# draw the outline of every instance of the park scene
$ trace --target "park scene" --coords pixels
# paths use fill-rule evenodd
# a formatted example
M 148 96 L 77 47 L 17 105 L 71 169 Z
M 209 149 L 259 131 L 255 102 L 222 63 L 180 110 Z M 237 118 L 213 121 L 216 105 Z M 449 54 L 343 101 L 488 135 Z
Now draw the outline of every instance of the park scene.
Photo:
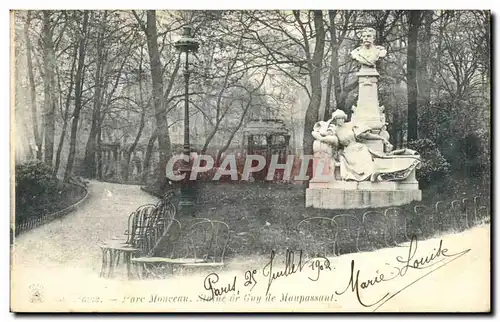
M 491 205 L 491 79 L 490 12 L 477 10 L 217 10 L 196 11 L 152 10 L 21 10 L 12 12 L 12 157 L 14 163 L 11 214 L 11 266 L 26 275 L 49 271 L 63 275 L 71 268 L 94 281 L 162 281 L 192 274 L 244 270 L 276 256 L 283 266 L 301 260 L 345 258 L 369 253 L 369 258 L 410 247 L 416 240 L 430 243 L 439 238 L 489 240 Z

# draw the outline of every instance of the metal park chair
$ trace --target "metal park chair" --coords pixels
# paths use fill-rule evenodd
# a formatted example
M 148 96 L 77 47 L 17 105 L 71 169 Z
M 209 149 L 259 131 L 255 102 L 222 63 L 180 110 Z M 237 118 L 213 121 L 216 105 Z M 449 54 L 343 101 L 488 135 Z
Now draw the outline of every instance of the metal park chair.
M 332 218 L 322 217 L 311 217 L 303 220 L 298 223 L 296 228 L 298 232 L 302 250 L 304 251 L 306 256 L 313 258 L 319 256 L 327 257 L 328 256 L 336 255 L 335 244 L 336 225 L 333 223 Z
M 139 278 L 143 278 L 150 277 L 157 278 L 165 276 L 167 274 L 172 273 L 172 266 L 167 264 L 171 263 L 167 260 L 175 261 L 176 248 L 182 235 L 182 224 L 176 219 L 171 219 L 168 229 L 164 232 L 163 237 L 157 245 L 157 251 L 161 250 L 163 252 L 158 256 L 148 256 L 150 255 L 132 258 L 131 261 L 133 263 Z
M 477 196 L 473 198 L 474 202 L 474 211 L 476 223 L 477 224 L 490 222 L 490 205 L 485 205 L 484 202 L 481 197 Z
M 452 229 L 453 227 L 453 214 L 452 205 L 450 202 L 442 201 L 438 201 L 435 205 L 435 212 L 439 231 L 448 231 Z
M 348 214 L 341 214 L 333 217 L 332 220 L 337 227 L 334 240 L 336 249 L 336 254 L 339 255 L 348 253 L 359 252 L 359 240 L 360 230 L 362 225 L 358 218 L 352 215 Z
M 400 208 L 396 207 L 390 207 L 385 210 L 384 214 L 387 219 L 391 238 L 391 240 L 394 245 L 398 245 L 405 242 L 410 241 L 410 239 L 408 236 L 407 218 Z
M 468 228 L 467 217 L 466 209 L 465 208 L 464 203 L 459 200 L 453 200 L 451 203 L 451 209 L 452 215 L 451 219 L 452 229 L 456 231 L 462 231 Z
M 153 246 L 149 250 L 148 255 L 152 256 L 157 248 L 162 239 L 168 232 L 171 224 L 172 224 L 176 214 L 176 208 L 170 199 L 164 199 L 159 201 L 156 205 L 157 211 L 155 218 L 155 223 L 151 227 L 152 232 L 151 233 L 153 241 Z
M 157 222 L 159 213 L 158 212 L 158 208 L 154 205 L 143 205 L 136 210 L 136 215 L 134 218 L 131 240 L 135 247 L 140 249 L 142 254 L 147 254 L 152 247 L 154 242 L 154 226 Z
M 390 238 L 390 231 L 388 221 L 385 215 L 378 211 L 369 211 L 364 213 L 362 218 L 363 228 L 359 235 L 367 238 L 360 238 L 361 245 L 359 245 L 361 250 L 373 250 L 381 248 L 390 246 L 389 242 Z M 362 239 L 365 242 L 361 242 Z
M 224 265 L 224 259 L 230 238 L 230 230 L 228 225 L 224 222 L 216 220 L 211 220 L 212 228 L 211 238 L 208 243 L 206 248 L 199 243 L 201 242 L 191 238 L 192 246 L 191 248 L 194 260 L 183 264 L 182 269 L 203 269 L 208 268 L 221 270 Z M 199 260 L 201 254 L 202 261 Z
M 229 227 L 226 223 L 215 220 L 214 221 L 204 218 L 198 218 L 188 223 L 181 231 L 180 237 L 170 245 L 171 251 L 164 256 L 135 258 L 131 261 L 142 268 L 141 277 L 163 277 L 167 274 L 173 274 L 175 270 L 182 271 L 189 269 L 201 269 L 205 268 L 216 269 L 222 269 L 224 265 L 224 259 L 230 236 Z
M 437 227 L 436 222 L 435 214 L 433 209 L 427 206 L 423 205 L 415 205 L 414 208 L 414 212 L 416 216 L 420 218 L 421 226 L 422 233 L 423 237 L 429 237 L 433 236 L 436 232 Z
M 100 245 L 102 253 L 102 263 L 100 277 L 113 277 L 114 273 L 114 269 L 119 265 L 121 255 L 123 254 L 123 260 L 126 266 L 127 275 L 130 279 L 131 275 L 131 270 L 130 261 L 132 256 L 145 251 L 148 243 L 148 229 L 147 225 L 148 219 L 155 211 L 155 205 L 146 205 L 140 207 L 128 217 L 128 228 L 125 232 L 125 239 L 111 239 Z
M 172 220 L 168 221 L 164 218 L 160 220 L 161 211 L 156 205 L 148 204 L 138 208 L 128 217 L 128 229 L 125 231 L 124 238 L 119 239 L 115 238 L 107 241 L 100 245 L 102 253 L 102 263 L 100 277 L 112 277 L 114 273 L 114 269 L 119 265 L 121 255 L 126 266 L 127 275 L 130 279 L 132 277 L 131 268 L 131 259 L 135 256 L 143 256 L 153 250 L 158 241 L 159 234 L 157 226 L 161 220 L 163 229 Z M 168 214 L 171 215 L 171 211 L 167 211 Z
M 470 228 L 471 227 L 475 224 L 477 220 L 475 216 L 474 205 L 473 199 L 466 198 L 462 199 L 462 205 L 465 216 L 466 224 L 465 222 L 466 228 Z

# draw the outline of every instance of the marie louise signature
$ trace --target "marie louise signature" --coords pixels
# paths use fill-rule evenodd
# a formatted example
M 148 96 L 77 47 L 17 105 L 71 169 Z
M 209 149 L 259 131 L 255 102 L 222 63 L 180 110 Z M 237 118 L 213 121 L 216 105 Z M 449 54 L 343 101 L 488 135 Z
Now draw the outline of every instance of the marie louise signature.
M 406 257 L 397 256 L 396 261 L 402 266 L 393 266 L 390 272 L 381 273 L 377 270 L 377 275 L 368 279 L 361 279 L 361 270 L 356 268 L 356 264 L 354 260 L 351 261 L 350 277 L 345 288 L 341 291 L 336 290 L 335 294 L 340 296 L 350 291 L 356 294 L 357 301 L 364 307 L 375 307 L 374 312 L 383 305 L 403 291 L 432 273 L 452 262 L 469 252 L 472 249 L 467 249 L 454 253 L 449 253 L 449 250 L 443 246 L 443 240 L 439 240 L 439 247 L 433 249 L 433 252 L 424 256 L 417 256 L 418 242 L 417 238 L 413 236 L 410 243 Z M 404 277 L 410 269 L 419 270 L 429 270 L 402 288 L 392 293 L 388 292 L 383 295 L 377 300 L 371 303 L 367 303 L 363 300 L 362 295 L 366 290 L 375 286 L 392 280 L 397 278 Z
M 397 264 L 389 265 L 390 270 L 376 270 L 376 274 L 367 279 L 368 274 L 357 267 L 355 260 L 351 260 L 349 273 L 347 278 L 339 275 L 335 280 L 335 296 L 341 296 L 350 292 L 355 294 L 358 303 L 364 307 L 378 309 L 383 305 L 403 291 L 432 273 L 452 262 L 469 252 L 470 248 L 452 254 L 444 245 L 443 240 L 439 240 L 439 245 L 431 252 L 424 255 L 417 255 L 418 241 L 416 237 L 412 237 L 406 255 L 395 257 Z M 298 252 L 297 259 L 293 251 L 287 249 L 284 260 L 284 267 L 276 267 L 277 260 L 275 251 L 271 251 L 268 262 L 260 269 L 245 271 L 243 287 L 248 287 L 250 292 L 257 285 L 261 274 L 266 282 L 266 297 L 276 280 L 285 278 L 305 271 L 309 271 L 308 278 L 312 281 L 318 281 L 323 271 L 330 273 L 336 269 L 327 257 L 318 257 L 311 259 L 304 259 L 302 251 Z M 204 289 L 211 293 L 199 297 L 203 300 L 210 301 L 229 293 L 240 293 L 237 289 L 237 275 L 225 286 L 221 286 L 219 275 L 211 272 L 204 280 Z M 388 282 L 405 276 L 411 270 L 419 270 L 425 272 L 395 292 L 385 292 L 376 300 L 368 303 L 364 298 L 369 290 Z M 339 284 L 344 286 L 338 288 Z

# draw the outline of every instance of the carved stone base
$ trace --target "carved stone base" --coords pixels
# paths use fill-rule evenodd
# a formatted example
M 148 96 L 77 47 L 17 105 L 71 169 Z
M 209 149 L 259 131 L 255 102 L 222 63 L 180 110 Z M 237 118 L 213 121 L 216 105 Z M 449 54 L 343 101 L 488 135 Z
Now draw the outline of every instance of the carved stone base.
M 306 207 L 310 207 L 324 209 L 352 209 L 373 208 L 398 206 L 411 203 L 413 201 L 422 201 L 422 192 L 418 188 L 418 183 L 406 183 L 386 182 L 382 183 L 360 182 L 343 182 L 315 183 L 311 182 L 310 187 L 306 191 Z
M 353 190 L 365 190 L 382 191 L 405 190 L 419 190 L 419 186 L 418 182 L 395 181 L 389 182 L 375 182 L 365 181 L 361 182 L 351 181 L 332 181 L 326 182 L 312 179 L 309 184 L 309 188 L 326 188 L 330 189 Z
M 418 182 L 416 179 L 416 172 L 414 168 L 405 180 L 397 181 L 370 182 L 368 181 L 363 182 L 347 181 L 342 181 L 340 170 L 340 163 L 336 162 L 333 165 L 335 170 L 326 167 L 327 161 L 321 161 L 324 163 L 323 170 L 323 175 L 319 176 L 316 170 L 319 162 L 318 160 L 313 160 L 313 172 L 314 176 L 311 178 L 309 187 L 323 187 L 336 188 L 338 187 L 342 189 L 353 186 L 362 188 L 368 185 L 376 187 L 375 190 L 378 190 L 382 187 L 392 187 L 388 190 L 395 190 L 402 189 L 402 187 L 413 187 L 410 189 L 418 189 Z M 326 184 L 333 184 L 334 186 Z M 386 188 L 381 190 L 387 190 Z M 402 190 L 406 190 L 406 188 Z M 412 184 L 414 185 L 407 185 Z

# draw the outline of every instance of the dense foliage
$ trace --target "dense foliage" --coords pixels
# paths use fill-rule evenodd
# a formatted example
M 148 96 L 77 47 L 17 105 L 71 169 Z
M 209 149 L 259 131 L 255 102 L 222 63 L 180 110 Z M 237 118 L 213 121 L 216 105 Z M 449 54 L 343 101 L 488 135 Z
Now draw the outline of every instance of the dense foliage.
M 59 181 L 52 177 L 52 169 L 42 162 L 38 161 L 28 161 L 28 162 L 16 165 L 16 178 L 15 182 L 16 190 L 16 204 L 38 203 L 36 201 L 46 198 L 46 197 L 58 192 L 62 187 Z
M 418 140 L 408 142 L 408 148 L 418 151 L 422 159 L 421 165 L 417 171 L 417 178 L 422 187 L 428 186 L 431 182 L 443 179 L 446 176 L 450 174 L 451 166 L 442 155 L 437 146 L 431 140 L 425 139 L 420 139 Z
M 34 217 L 39 217 L 46 214 L 60 210 L 70 205 L 83 196 L 80 194 L 75 194 L 74 186 L 65 184 L 52 176 L 52 169 L 40 161 L 30 161 L 16 165 L 15 194 L 16 222 L 23 222 Z

